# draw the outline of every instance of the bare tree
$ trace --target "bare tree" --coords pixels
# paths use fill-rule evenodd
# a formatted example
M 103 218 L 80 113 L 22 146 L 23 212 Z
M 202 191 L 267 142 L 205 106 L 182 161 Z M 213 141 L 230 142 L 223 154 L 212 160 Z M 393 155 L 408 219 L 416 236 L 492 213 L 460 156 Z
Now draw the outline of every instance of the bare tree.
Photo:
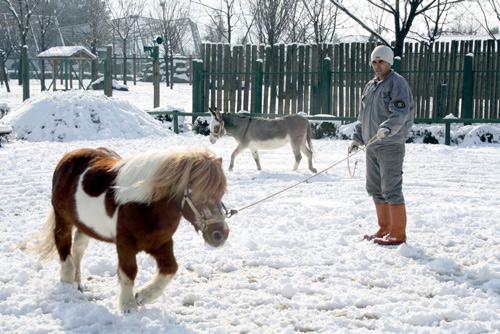
M 308 32 L 310 24 L 310 20 L 308 19 L 305 7 L 301 1 L 294 1 L 291 8 L 290 13 L 290 17 L 289 28 L 285 34 L 284 33 L 283 41 L 287 43 L 297 43 L 299 42 L 306 43 L 308 38 Z
M 493 13 L 496 19 L 498 25 L 500 22 L 500 0 L 484 0 L 482 1 L 476 1 L 479 7 L 482 14 L 484 23 L 483 27 L 487 32 L 490 36 L 492 38 L 496 40 L 497 39 L 496 35 L 499 31 L 499 26 L 494 27 L 493 28 L 489 22 L 487 12 Z
M 183 42 L 189 26 L 186 22 L 189 15 L 189 7 L 186 2 L 179 0 L 159 0 L 156 5 L 162 8 L 160 11 L 154 11 L 159 14 L 158 20 L 154 20 L 159 24 L 159 26 L 152 28 L 160 33 L 163 39 L 163 54 L 165 66 L 165 71 L 166 85 L 173 89 L 174 61 L 174 53 L 183 49 Z M 153 12 L 150 16 L 154 17 Z
M 444 26 L 448 23 L 447 18 L 449 13 L 450 1 L 448 0 L 438 0 L 438 5 L 434 8 L 423 14 L 426 30 L 425 35 L 421 34 L 416 34 L 425 39 L 431 44 L 432 44 L 440 37 L 444 30 Z
M 339 16 L 339 9 L 328 1 L 326 0 L 302 0 L 305 9 L 310 23 L 313 27 L 313 39 L 315 43 L 322 43 L 326 42 L 331 43 L 334 41 L 337 24 Z M 340 3 L 343 0 L 339 0 Z
M 271 45 L 273 45 L 282 40 L 282 39 L 289 29 L 292 16 L 292 12 L 295 4 L 298 0 L 248 0 L 249 10 L 254 20 L 253 29 L 260 43 L 265 43 Z
M 235 27 L 240 20 L 240 15 L 236 14 L 241 12 L 241 8 L 239 0 L 221 0 L 219 8 L 212 6 L 200 1 L 192 0 L 192 3 L 202 6 L 210 19 L 210 23 L 208 26 L 209 32 L 208 36 L 219 38 L 221 39 L 216 42 L 226 42 L 230 44 L 233 42 L 234 36 L 233 36 Z
M 87 0 L 87 5 L 86 9 L 88 17 L 89 32 L 85 40 L 85 43 L 90 46 L 92 53 L 97 54 L 97 49 L 99 45 L 103 45 L 110 40 L 110 29 L 111 23 L 109 10 L 105 2 L 101 0 Z M 96 80 L 98 71 L 97 60 L 92 61 L 91 69 L 92 81 Z
M 143 12 L 145 3 L 144 0 L 115 0 L 113 1 L 108 1 L 107 3 L 111 18 L 111 25 L 113 30 L 119 37 L 122 43 L 123 65 L 123 84 L 127 83 L 127 72 L 126 68 L 127 62 L 127 43 L 134 26 L 137 22 L 139 15 Z
M 21 57 L 24 61 L 28 61 L 27 56 L 28 52 L 27 47 L 27 37 L 29 32 L 30 26 L 30 21 L 31 17 L 37 6 L 40 2 L 40 0 L 17 0 L 17 4 L 13 4 L 11 0 L 2 0 L 7 7 L 8 11 L 12 14 L 18 26 L 19 36 L 19 45 Z M 18 82 L 20 86 L 22 83 L 22 61 L 20 61 L 19 74 Z
M 54 25 L 56 18 L 56 6 L 54 2 L 49 0 L 40 4 L 37 11 L 37 15 L 34 16 L 34 20 L 37 26 L 37 30 L 39 37 L 40 43 L 36 45 L 38 48 L 37 52 L 45 51 L 47 48 L 47 37 L 50 27 Z M 42 91 L 46 90 L 45 79 L 45 60 L 41 58 L 40 62 L 41 68 L 41 74 L 40 78 Z
M 394 43 L 392 47 L 396 56 L 402 56 L 404 42 L 411 29 L 416 18 L 433 9 L 438 9 L 444 6 L 448 6 L 452 4 L 464 1 L 465 0 L 451 0 L 447 1 L 433 0 L 396 0 L 392 1 L 386 0 L 365 0 L 367 4 L 372 4 L 375 8 L 392 16 L 394 24 L 393 28 L 394 36 Z M 336 6 L 362 27 L 378 38 L 384 44 L 391 46 L 390 42 L 368 24 L 363 21 L 362 17 L 353 10 L 346 7 L 337 0 L 329 0 Z

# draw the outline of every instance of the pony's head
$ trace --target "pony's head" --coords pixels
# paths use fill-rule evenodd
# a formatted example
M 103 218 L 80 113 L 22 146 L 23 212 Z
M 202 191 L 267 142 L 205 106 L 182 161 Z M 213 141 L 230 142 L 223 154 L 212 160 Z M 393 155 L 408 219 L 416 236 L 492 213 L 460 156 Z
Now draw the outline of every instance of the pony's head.
M 120 185 L 115 191 L 115 196 L 117 203 L 137 202 L 150 204 L 156 202 L 166 200 L 175 204 L 182 215 L 194 226 L 197 231 L 201 231 L 206 242 L 212 246 L 217 247 L 222 245 L 228 237 L 229 229 L 225 221 L 226 216 L 222 202 L 222 198 L 226 190 L 226 179 L 222 166 L 222 159 L 207 149 L 176 152 L 167 155 L 163 152 L 147 153 L 122 162 L 116 167 L 119 171 L 116 184 Z
M 213 110 L 209 106 L 209 110 L 212 116 L 210 123 L 210 142 L 213 144 L 221 137 L 224 135 L 225 131 L 224 125 L 224 121 L 222 115 L 217 109 L 215 106 Z
M 190 221 L 197 231 L 201 231 L 204 239 L 209 245 L 216 247 L 223 245 L 229 235 L 229 228 L 225 221 L 226 215 L 224 206 L 222 202 L 222 198 L 226 190 L 226 178 L 222 166 L 222 159 L 208 150 L 195 150 L 182 152 L 171 155 L 168 162 L 157 176 L 158 185 L 152 197 L 165 197 L 164 190 L 170 189 L 166 196 L 180 203 L 180 208 L 183 216 Z M 177 180 L 167 186 L 163 180 Z

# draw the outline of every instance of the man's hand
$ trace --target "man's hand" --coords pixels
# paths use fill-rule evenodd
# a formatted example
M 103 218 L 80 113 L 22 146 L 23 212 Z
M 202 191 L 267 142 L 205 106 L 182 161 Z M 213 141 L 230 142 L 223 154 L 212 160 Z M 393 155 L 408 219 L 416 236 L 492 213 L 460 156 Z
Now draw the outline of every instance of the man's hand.
M 379 140 L 380 140 L 386 137 L 390 133 L 390 129 L 389 129 L 385 127 L 380 127 L 376 135 Z
M 349 146 L 348 149 L 348 153 L 350 154 L 356 152 L 362 144 L 356 140 L 353 140 Z

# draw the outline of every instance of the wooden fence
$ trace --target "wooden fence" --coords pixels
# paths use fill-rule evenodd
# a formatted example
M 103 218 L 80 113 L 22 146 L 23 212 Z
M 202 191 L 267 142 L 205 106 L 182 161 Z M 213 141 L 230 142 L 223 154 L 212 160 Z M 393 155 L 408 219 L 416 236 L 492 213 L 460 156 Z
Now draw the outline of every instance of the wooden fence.
M 363 87 L 373 76 L 370 64 L 370 54 L 375 45 L 371 43 L 305 45 L 276 45 L 272 47 L 261 45 L 232 46 L 220 44 L 202 44 L 202 61 L 193 67 L 193 99 L 193 112 L 206 112 L 209 106 L 231 112 L 242 110 L 280 115 L 295 113 L 302 111 L 310 115 L 325 114 L 343 118 L 355 118 L 359 110 Z M 491 119 L 500 118 L 500 41 L 486 40 L 482 41 L 464 41 L 438 42 L 431 46 L 421 43 L 406 43 L 402 61 L 394 63 L 397 71 L 407 78 L 414 94 L 416 118 L 437 119 L 451 113 L 460 118 Z M 471 52 L 474 57 L 464 57 Z

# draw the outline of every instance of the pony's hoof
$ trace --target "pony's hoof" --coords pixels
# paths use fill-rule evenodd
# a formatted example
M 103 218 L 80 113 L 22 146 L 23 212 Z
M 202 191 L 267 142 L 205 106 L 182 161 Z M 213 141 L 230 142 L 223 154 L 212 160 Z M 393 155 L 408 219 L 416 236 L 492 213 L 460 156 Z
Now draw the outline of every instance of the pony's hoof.
M 135 299 L 137 304 L 140 305 L 144 305 L 146 303 L 146 299 L 147 299 L 144 293 L 140 292 L 137 292 L 135 295 Z
M 138 310 L 138 306 L 136 302 L 135 301 L 130 303 L 120 305 L 120 310 L 121 308 L 122 313 L 127 314 L 129 314 L 137 311 Z
M 311 168 L 310 171 L 315 174 L 317 173 L 317 169 L 315 168 Z

